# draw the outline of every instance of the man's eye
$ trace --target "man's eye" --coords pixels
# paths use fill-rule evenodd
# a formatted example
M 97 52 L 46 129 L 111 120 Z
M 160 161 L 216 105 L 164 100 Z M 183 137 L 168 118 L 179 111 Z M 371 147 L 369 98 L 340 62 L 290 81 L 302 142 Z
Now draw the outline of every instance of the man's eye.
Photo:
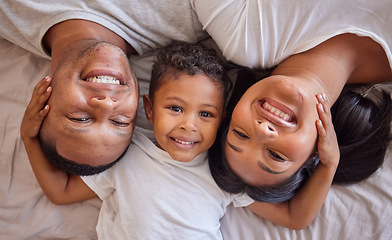
M 124 122 L 112 120 L 110 120 L 111 122 L 118 126 L 125 127 L 130 125 L 130 123 L 128 122 Z
M 169 109 L 175 112 L 182 112 L 182 109 L 180 107 L 176 106 L 171 106 L 173 107 L 169 107 Z
M 72 117 L 68 118 L 72 121 L 77 122 L 86 122 L 90 119 L 84 118 L 70 118 Z
M 268 151 L 272 158 L 277 161 L 281 162 L 285 162 L 286 160 L 284 159 L 278 154 L 273 151 L 268 149 Z
M 200 111 L 199 116 L 204 117 L 212 117 L 213 115 L 211 113 L 207 112 L 201 112 Z
M 247 139 L 250 138 L 246 135 L 234 129 L 233 128 L 233 132 L 238 136 L 241 138 Z

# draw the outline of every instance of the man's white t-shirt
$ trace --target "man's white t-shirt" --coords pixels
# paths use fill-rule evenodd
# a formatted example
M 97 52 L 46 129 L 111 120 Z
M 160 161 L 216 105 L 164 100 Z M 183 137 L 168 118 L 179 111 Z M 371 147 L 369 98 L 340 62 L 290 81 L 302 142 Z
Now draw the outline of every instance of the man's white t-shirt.
M 74 0 L 63 1 L 53 0 L 25 1 L 17 0 L 0 0 L 0 37 L 5 39 L 35 54 L 48 58 L 47 54 L 43 49 L 41 43 L 44 34 L 54 25 L 63 21 L 71 19 L 83 19 L 97 23 L 111 30 L 117 34 L 130 44 L 140 55 L 152 49 L 168 45 L 173 40 L 177 40 L 189 42 L 195 42 L 207 37 L 192 8 L 189 0 L 138 0 L 116 1 L 96 0 L 92 1 Z
M 173 160 L 168 153 L 160 149 L 144 135 L 135 130 L 132 142 L 124 157 L 111 168 L 97 175 L 82 177 L 85 182 L 103 201 L 97 225 L 97 232 L 100 239 L 194 239 L 222 239 L 220 228 L 220 220 L 226 212 L 226 208 L 232 201 L 236 207 L 246 206 L 254 202 L 246 195 L 232 195 L 221 190 L 217 185 L 211 175 L 206 153 L 201 154 L 189 162 L 181 162 Z

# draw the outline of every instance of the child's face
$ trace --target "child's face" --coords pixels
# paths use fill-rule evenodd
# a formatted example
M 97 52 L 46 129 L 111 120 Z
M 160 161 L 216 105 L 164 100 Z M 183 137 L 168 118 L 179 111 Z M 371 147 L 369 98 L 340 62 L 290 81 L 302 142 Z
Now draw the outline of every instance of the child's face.
M 154 134 L 160 148 L 168 152 L 173 159 L 179 161 L 186 162 L 190 161 L 200 154 L 208 150 L 212 145 L 215 139 L 217 130 L 221 121 L 223 110 L 223 93 L 221 87 L 210 80 L 205 74 L 189 75 L 186 73 L 180 73 L 175 77 L 171 75 L 166 77 L 166 82 L 154 93 L 154 102 L 152 103 L 146 94 L 144 97 L 144 103 L 147 119 L 153 123 Z

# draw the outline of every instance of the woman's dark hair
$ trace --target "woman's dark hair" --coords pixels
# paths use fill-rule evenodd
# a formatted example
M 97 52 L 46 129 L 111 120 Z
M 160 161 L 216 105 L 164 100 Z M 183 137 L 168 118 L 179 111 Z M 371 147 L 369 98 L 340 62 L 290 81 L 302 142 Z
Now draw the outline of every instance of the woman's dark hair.
M 353 91 L 351 87 L 345 87 L 333 107 L 331 112 L 333 121 L 339 144 L 341 160 L 334 178 L 334 183 L 350 184 L 358 182 L 367 178 L 377 170 L 381 165 L 384 159 L 388 143 L 391 139 L 391 134 L 390 129 L 392 118 L 392 102 L 390 96 L 386 92 L 382 92 L 381 104 L 377 104 L 373 101 Z M 219 186 L 224 190 L 230 193 L 246 193 L 252 198 L 258 201 L 269 202 L 281 202 L 291 199 L 298 191 L 314 171 L 319 160 L 317 155 L 312 156 L 301 166 L 299 170 L 283 182 L 277 185 L 271 186 L 255 187 L 246 183 L 233 172 L 228 163 L 224 153 L 225 143 L 233 109 L 246 90 L 248 88 L 256 82 L 270 75 L 273 69 L 269 69 L 256 72 L 246 68 L 239 71 L 235 87 L 227 108 L 227 116 L 221 125 L 216 139 L 209 151 L 209 162 L 212 175 Z
M 193 75 L 202 73 L 206 75 L 219 86 L 222 88 L 224 102 L 227 99 L 232 87 L 232 83 L 226 72 L 225 66 L 214 49 L 210 48 L 199 43 L 189 43 L 178 41 L 174 41 L 166 47 L 161 49 L 157 55 L 152 69 L 149 93 L 150 100 L 153 100 L 154 94 L 161 85 L 167 80 L 166 76 L 172 73 L 174 77 L 177 72 L 185 72 L 190 75 Z
M 359 85 L 352 86 L 346 86 L 337 100 L 331 109 L 332 119 L 339 145 L 340 153 L 340 160 L 333 182 L 341 184 L 350 184 L 359 182 L 371 176 L 383 163 L 388 144 L 391 139 L 392 105 L 392 101 L 389 94 L 382 90 L 374 90 L 369 94 L 374 93 L 372 100 L 354 91 Z M 376 103 L 377 97 L 379 104 Z

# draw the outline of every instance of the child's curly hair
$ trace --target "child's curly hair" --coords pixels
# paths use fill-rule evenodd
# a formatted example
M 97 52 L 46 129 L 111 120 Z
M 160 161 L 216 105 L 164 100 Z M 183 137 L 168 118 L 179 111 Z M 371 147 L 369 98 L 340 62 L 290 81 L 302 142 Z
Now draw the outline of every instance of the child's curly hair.
M 149 91 L 149 95 L 152 101 L 157 90 L 164 82 L 167 76 L 174 76 L 175 78 L 177 72 L 185 72 L 190 75 L 200 74 L 204 74 L 209 77 L 212 81 L 221 86 L 223 91 L 224 103 L 227 98 L 232 87 L 232 83 L 228 77 L 223 63 L 218 56 L 215 50 L 207 47 L 199 43 L 189 43 L 178 41 L 174 41 L 166 47 L 161 49 L 156 57 L 152 71 Z

